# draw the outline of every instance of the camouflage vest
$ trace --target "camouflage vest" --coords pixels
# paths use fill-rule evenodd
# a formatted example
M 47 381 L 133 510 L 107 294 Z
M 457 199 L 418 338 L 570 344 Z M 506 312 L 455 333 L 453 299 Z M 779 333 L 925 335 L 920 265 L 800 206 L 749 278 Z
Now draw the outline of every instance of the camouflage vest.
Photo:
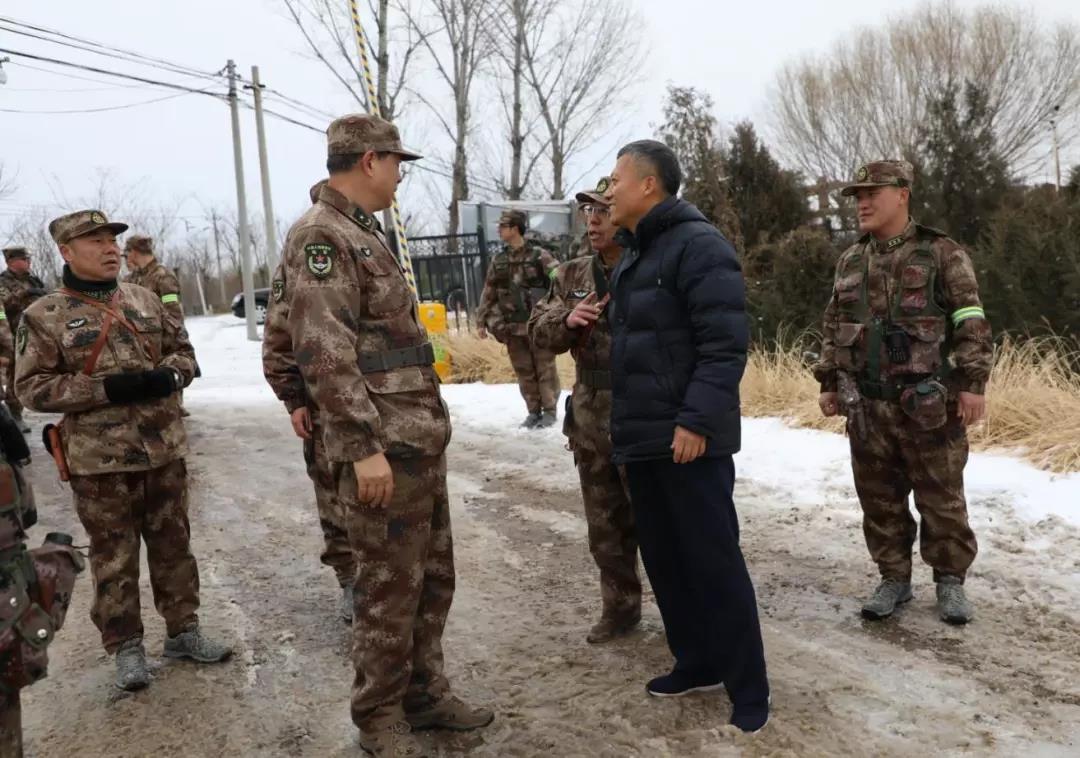
M 48 658 L 46 649 L 63 623 L 70 601 L 76 575 L 83 569 L 83 559 L 71 546 L 71 537 L 59 533 L 48 534 L 44 546 L 29 551 L 24 544 L 25 531 L 37 521 L 31 490 L 22 475 L 19 465 L 0 457 L 0 700 L 47 675 Z
M 493 285 L 497 291 L 499 308 L 506 322 L 511 323 L 527 323 L 533 307 L 549 291 L 550 279 L 545 273 L 540 249 L 533 246 L 530 250 L 530 257 L 520 262 L 511 262 L 507 251 L 500 252 L 492 261 Z M 520 283 L 515 281 L 514 270 L 518 265 L 523 269 Z
M 921 377 L 943 378 L 950 370 L 948 359 L 952 330 L 939 288 L 939 265 L 932 249 L 934 239 L 945 235 L 927 227 L 917 226 L 917 245 L 907 256 L 895 262 L 888 286 L 896 291 L 888 293 L 888 313 L 884 318 L 871 312 L 869 292 L 870 252 L 863 247 L 846 259 L 835 284 L 839 322 L 835 333 L 836 363 L 838 369 L 854 373 L 861 379 L 872 383 Z

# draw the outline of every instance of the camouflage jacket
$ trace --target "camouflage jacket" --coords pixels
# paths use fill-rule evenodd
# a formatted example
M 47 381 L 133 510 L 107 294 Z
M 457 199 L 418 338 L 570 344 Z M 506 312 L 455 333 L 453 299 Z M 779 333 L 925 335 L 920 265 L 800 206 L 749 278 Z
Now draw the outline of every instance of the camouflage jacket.
M 488 270 L 477 316 L 477 321 L 501 342 L 510 336 L 525 336 L 527 332 L 527 323 L 533 307 L 550 290 L 550 281 L 558 264 L 557 260 L 548 252 L 539 247 L 526 245 L 514 251 L 507 246 L 492 261 Z
M 7 367 L 14 362 L 14 338 L 11 330 L 5 325 L 8 321 L 4 307 L 0 307 L 0 376 L 6 376 Z
M 36 300 L 45 294 L 45 286 L 42 280 L 32 274 L 20 275 L 8 269 L 0 273 L 0 296 L 10 330 L 14 334 L 22 313 Z
M 288 318 L 288 304 L 284 297 L 284 264 L 279 264 L 272 277 L 272 291 L 264 324 L 262 348 L 263 373 L 275 396 L 285 404 L 287 412 L 291 413 L 307 404 L 304 381 L 293 354 Z
M 292 348 L 309 401 L 319 410 L 328 459 L 335 462 L 354 462 L 382 452 L 391 457 L 433 456 L 443 453 L 450 439 L 450 417 L 439 390 L 439 381 L 429 361 L 422 364 L 416 356 L 429 344 L 426 330 L 418 320 L 416 302 L 402 270 L 385 241 L 377 221 L 329 186 L 316 186 L 314 204 L 291 228 L 284 243 L 282 281 L 272 297 L 288 302 L 286 320 Z M 365 370 L 361 367 L 396 357 L 407 356 L 401 366 Z
M 944 372 L 950 360 L 954 366 L 945 383 L 953 390 L 983 394 L 992 365 L 993 351 L 990 326 L 982 307 L 975 272 L 970 258 L 960 246 L 941 232 L 910 222 L 902 234 L 882 243 L 868 234 L 843 253 L 837 265 L 833 291 L 824 315 L 821 357 L 814 371 L 823 391 L 836 391 L 836 370 L 845 370 L 874 382 L 902 381 L 907 377 Z M 894 325 L 907 334 L 909 360 L 898 364 L 890 362 L 884 339 L 875 356 L 870 356 L 875 323 Z
M 576 364 L 576 378 L 563 428 L 572 445 L 605 454 L 611 453 L 610 431 L 611 399 L 610 367 L 611 337 L 607 308 L 588 335 L 587 342 L 580 344 L 583 330 L 572 330 L 566 326 L 566 318 L 577 304 L 591 293 L 596 291 L 598 300 L 608 293 L 608 282 L 613 269 L 605 269 L 599 256 L 590 255 L 573 259 L 557 267 L 549 294 L 535 306 L 528 324 L 528 334 L 536 346 L 556 353 L 571 352 Z
M 150 470 L 187 456 L 187 444 L 178 395 L 128 404 L 111 404 L 104 391 L 104 377 L 114 374 L 147 370 L 160 366 L 175 367 L 189 384 L 195 371 L 194 350 L 182 325 L 167 315 L 159 298 L 143 287 L 120 283 L 120 308 L 158 357 L 156 362 L 126 328 L 114 324 L 91 375 L 82 373 L 103 324 L 104 314 L 100 309 L 57 291 L 35 302 L 25 313 L 16 337 L 15 391 L 21 402 L 33 410 L 65 414 L 60 428 L 71 474 L 80 475 Z
M 169 314 L 183 321 L 184 317 L 183 309 L 180 298 L 180 284 L 174 273 L 156 260 L 145 268 L 131 271 L 123 282 L 145 287 L 158 296 Z

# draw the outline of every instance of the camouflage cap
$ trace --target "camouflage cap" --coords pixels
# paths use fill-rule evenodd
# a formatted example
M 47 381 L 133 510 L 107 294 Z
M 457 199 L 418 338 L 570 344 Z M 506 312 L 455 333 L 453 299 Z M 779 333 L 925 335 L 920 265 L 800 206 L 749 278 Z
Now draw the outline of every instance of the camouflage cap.
M 19 246 L 14 247 L 4 248 L 2 252 L 5 260 L 8 261 L 16 259 L 29 259 L 30 257 L 29 251 L 25 247 Z
M 594 190 L 578 192 L 575 197 L 576 201 L 581 204 L 599 204 L 607 206 L 608 202 L 605 197 L 610 187 L 610 177 L 604 176 L 598 181 Z
M 411 161 L 423 158 L 419 154 L 406 150 L 402 146 L 398 129 L 392 123 L 376 116 L 365 114 L 351 114 L 339 118 L 332 122 L 327 130 L 329 156 L 349 154 L 362 154 L 370 151 L 394 153 L 400 155 L 403 161 Z
M 511 209 L 506 209 L 501 214 L 498 220 L 499 225 L 508 224 L 514 225 L 523 230 L 527 229 L 527 216 L 523 211 Z
M 66 244 L 73 239 L 106 228 L 116 234 L 122 233 L 129 228 L 127 224 L 116 222 L 109 222 L 105 214 L 97 210 L 82 210 L 52 220 L 48 227 L 50 234 L 58 245 Z
M 904 187 L 911 187 L 914 180 L 914 168 L 910 162 L 899 160 L 884 160 L 865 164 L 856 171 L 855 178 L 855 183 L 845 186 L 841 191 L 842 196 L 851 196 L 857 193 L 858 189 L 889 186 Z
M 147 254 L 154 255 L 153 244 L 153 239 L 146 235 L 132 235 L 125 241 L 125 251 L 132 250 Z

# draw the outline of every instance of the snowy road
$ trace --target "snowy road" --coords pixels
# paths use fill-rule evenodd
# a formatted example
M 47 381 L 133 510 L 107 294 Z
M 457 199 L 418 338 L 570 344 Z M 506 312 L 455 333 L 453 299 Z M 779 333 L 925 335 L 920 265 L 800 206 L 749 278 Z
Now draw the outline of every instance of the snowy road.
M 459 584 L 445 640 L 450 677 L 462 696 L 494 705 L 500 716 L 482 734 L 429 738 L 443 756 L 511 756 L 944 755 L 1067 756 L 1080 754 L 1080 479 L 1049 476 L 1009 457 L 975 456 L 969 471 L 970 512 L 982 547 L 967 585 L 979 616 L 967 629 L 947 628 L 935 619 L 929 569 L 916 569 L 916 599 L 893 620 L 871 625 L 858 617 L 859 598 L 874 584 L 841 437 L 789 429 L 772 420 L 747 421 L 737 497 L 747 555 L 761 605 L 774 702 L 773 721 L 753 739 L 731 732 L 723 695 L 657 702 L 646 697 L 642 685 L 669 664 L 659 617 L 649 601 L 642 632 L 610 646 L 589 647 L 583 637 L 598 609 L 598 588 L 587 547 L 575 473 L 557 430 L 527 433 L 513 429 L 523 409 L 514 387 L 446 386 L 455 421 L 450 480 Z M 238 641 L 237 659 L 217 669 L 163 663 L 150 690 L 122 697 L 112 687 L 112 663 L 101 652 L 88 615 L 90 580 L 81 578 L 67 625 L 51 649 L 51 677 L 24 692 L 24 719 L 30 756 L 352 756 L 360 753 L 348 714 L 349 633 L 335 616 L 336 589 L 330 572 L 317 563 L 321 540 L 308 480 L 284 413 L 260 378 L 257 345 L 244 342 L 241 324 L 228 318 L 195 320 L 189 323 L 206 377 L 189 389 L 193 543 L 203 576 L 203 624 Z M 56 527 L 84 536 L 45 455 L 38 453 L 33 466 L 43 524 L 34 530 L 35 541 Z M 154 613 L 144 570 L 143 592 L 148 652 L 160 651 L 164 626 Z

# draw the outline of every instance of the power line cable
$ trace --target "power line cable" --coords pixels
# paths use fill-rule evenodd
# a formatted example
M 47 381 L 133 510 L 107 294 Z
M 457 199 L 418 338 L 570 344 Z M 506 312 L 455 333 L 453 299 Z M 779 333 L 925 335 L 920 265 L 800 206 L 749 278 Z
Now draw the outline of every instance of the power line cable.
M 219 97 L 205 90 L 201 90 L 171 82 L 162 81 L 125 73 L 117 72 L 62 60 L 9 49 L 0 48 L 0 53 L 22 57 L 33 60 L 47 62 L 100 74 L 106 75 L 191 93 L 206 94 L 213 97 Z
M 22 68 L 75 80 L 101 84 L 107 83 L 106 80 L 82 76 L 64 71 L 57 71 L 52 69 L 36 66 L 20 61 L 12 61 L 7 65 L 17 66 Z M 152 87 L 141 84 L 112 84 L 110 88 L 117 89 L 152 89 Z
M 31 110 L 0 108 L 0 112 L 19 114 L 51 114 L 55 115 L 66 114 L 83 114 L 122 110 L 167 101 L 197 93 L 209 94 L 207 90 L 201 90 L 192 92 L 182 92 L 148 100 L 120 105 L 81 109 L 47 110 Z M 224 101 L 225 97 L 221 95 L 214 95 Z
M 68 34 L 55 29 L 27 23 L 10 17 L 0 16 L 0 22 L 6 23 L 51 35 L 83 45 L 88 45 L 99 50 L 94 50 L 42 37 L 36 37 L 55 44 L 63 44 L 90 52 L 104 55 L 110 53 L 112 57 L 124 56 L 126 60 L 165 69 L 188 76 L 196 76 L 214 80 L 221 78 L 221 72 L 210 73 L 190 66 L 124 49 Z M 9 29 L 11 32 L 28 36 L 36 36 L 29 33 Z

